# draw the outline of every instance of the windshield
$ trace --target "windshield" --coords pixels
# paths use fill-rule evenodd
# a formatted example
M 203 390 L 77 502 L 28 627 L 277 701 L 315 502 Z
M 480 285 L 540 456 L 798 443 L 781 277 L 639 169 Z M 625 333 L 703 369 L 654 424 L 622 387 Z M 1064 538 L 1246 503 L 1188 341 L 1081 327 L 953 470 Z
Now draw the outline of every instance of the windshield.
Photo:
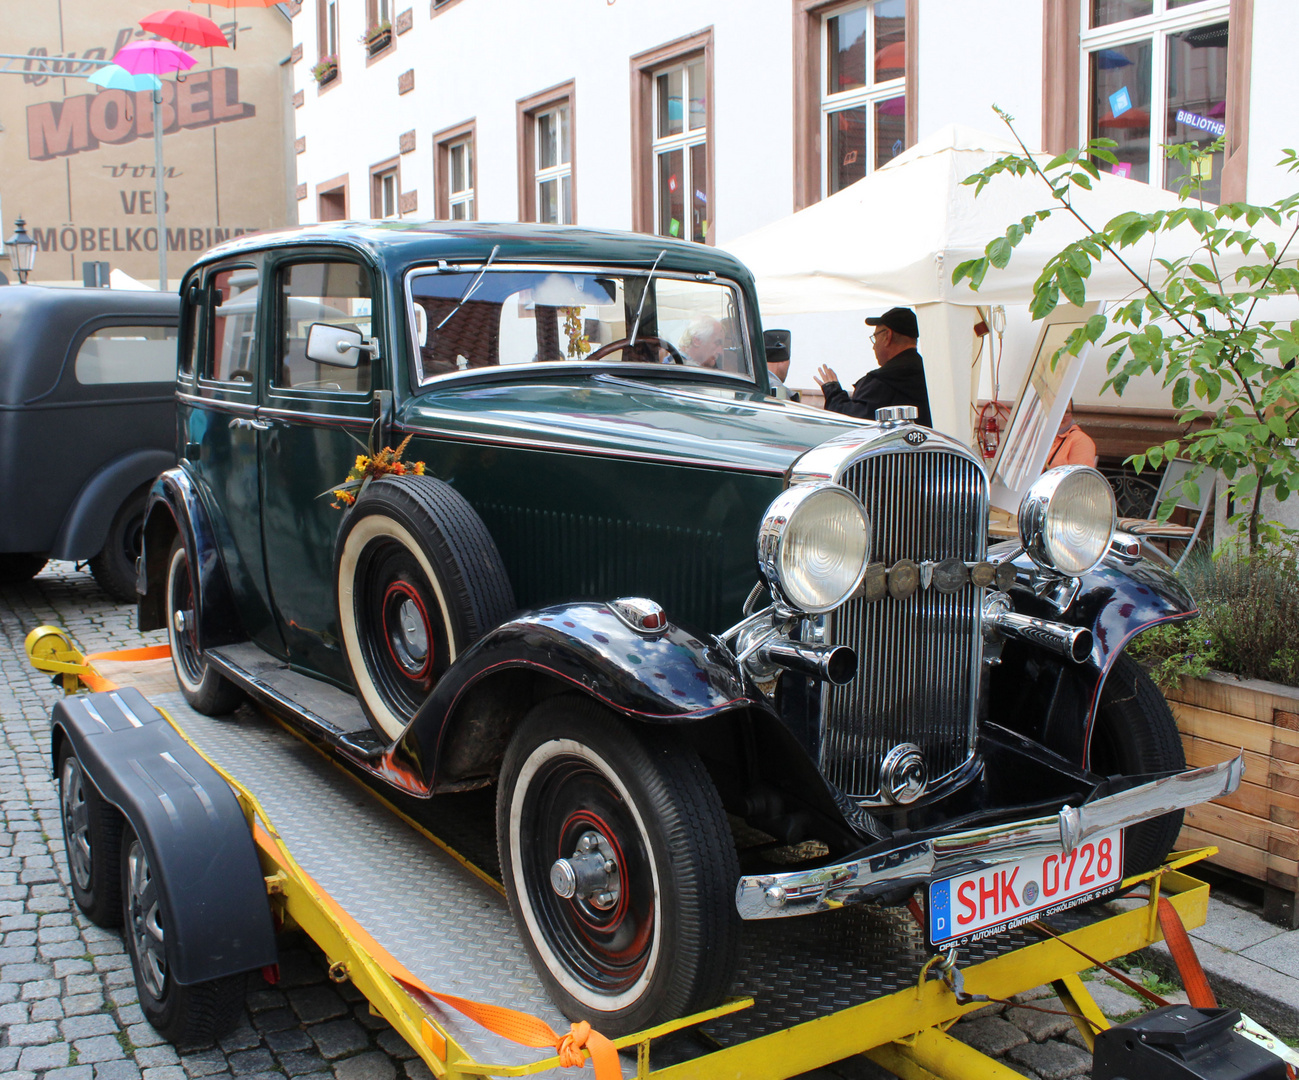
M 445 270 L 417 271 L 410 276 L 411 323 L 418 347 L 421 382 L 453 372 L 492 366 L 571 361 L 684 365 L 752 376 L 752 368 L 745 342 L 738 290 L 730 283 L 657 273 L 645 293 L 647 274 L 576 270 L 489 268 L 474 286 L 478 265 Z M 636 326 L 636 343 L 628 340 Z

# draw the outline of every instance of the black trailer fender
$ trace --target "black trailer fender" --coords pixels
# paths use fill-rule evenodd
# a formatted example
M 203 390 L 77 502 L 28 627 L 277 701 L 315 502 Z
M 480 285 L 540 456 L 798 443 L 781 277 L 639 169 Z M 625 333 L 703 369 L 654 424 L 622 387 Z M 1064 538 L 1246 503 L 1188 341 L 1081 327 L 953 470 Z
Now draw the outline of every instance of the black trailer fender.
M 378 767 L 394 782 L 422 785 L 426 791 L 484 773 L 499 756 L 515 723 L 542 695 L 567 690 L 582 692 L 628 718 L 652 724 L 685 724 L 741 709 L 756 708 L 769 712 L 771 707 L 719 642 L 669 623 L 652 633 L 634 630 L 603 603 L 579 602 L 521 614 L 488 633 L 457 659 Z
M 56 763 L 65 741 L 70 741 L 84 771 L 104 799 L 123 813 L 143 845 L 157 881 L 167 934 L 171 975 L 178 985 L 191 985 L 259 969 L 277 962 L 275 939 L 265 883 L 249 826 L 231 788 L 136 689 L 125 689 L 68 698 L 56 704 L 52 713 L 52 761 Z
M 175 464 L 175 453 L 158 449 L 137 449 L 108 462 L 86 482 L 69 509 L 50 553 L 51 559 L 90 559 L 103 549 L 111 523 L 118 510 L 135 491 Z
M 240 622 L 215 529 L 192 476 L 181 466 L 164 471 L 155 481 L 146 503 L 143 533 L 143 554 L 137 588 L 140 595 L 138 606 L 139 630 L 149 630 L 165 628 L 165 583 L 169 550 L 177 532 L 183 538 L 194 583 L 198 618 L 196 634 L 200 650 L 247 639 Z
M 1146 558 L 1130 564 L 1111 556 L 1079 579 L 1076 593 L 1063 612 L 1037 593 L 1028 583 L 1041 575 L 1022 552 L 1014 560 L 1020 575 L 1010 594 L 1016 612 L 1091 630 L 1093 640 L 1092 651 L 1085 664 L 1076 665 L 1017 641 L 1008 641 L 993 676 L 988 706 L 991 718 L 1040 741 L 1075 764 L 1088 767 L 1090 737 L 1106 679 L 1126 645 L 1141 632 L 1159 624 L 1195 619 L 1199 609 L 1185 588 L 1171 572 Z

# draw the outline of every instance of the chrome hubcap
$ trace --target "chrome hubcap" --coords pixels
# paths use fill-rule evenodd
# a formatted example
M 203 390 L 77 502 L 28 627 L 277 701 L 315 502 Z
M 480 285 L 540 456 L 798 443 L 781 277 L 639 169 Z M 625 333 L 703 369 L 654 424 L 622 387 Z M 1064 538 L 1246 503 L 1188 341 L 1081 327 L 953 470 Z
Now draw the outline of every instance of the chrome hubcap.
M 620 893 L 621 877 L 614 846 L 599 832 L 590 829 L 579 837 L 576 849 L 570 857 L 557 860 L 552 866 L 550 873 L 551 887 L 563 899 L 579 899 L 599 910 L 604 911 L 616 906 Z
M 428 656 L 428 630 L 419 608 L 413 600 L 407 599 L 400 606 L 398 614 L 399 629 L 406 649 L 413 660 L 421 662 Z
M 70 870 L 78 887 L 87 892 L 91 885 L 91 863 L 88 824 L 88 809 L 85 798 L 84 775 L 76 757 L 70 757 L 65 761 L 60 780 L 62 818 Z
M 147 989 L 155 999 L 161 999 L 164 993 L 166 977 L 165 937 L 161 919 L 156 887 L 142 846 L 137 839 L 131 844 L 128 856 L 128 887 L 127 910 L 138 972 Z

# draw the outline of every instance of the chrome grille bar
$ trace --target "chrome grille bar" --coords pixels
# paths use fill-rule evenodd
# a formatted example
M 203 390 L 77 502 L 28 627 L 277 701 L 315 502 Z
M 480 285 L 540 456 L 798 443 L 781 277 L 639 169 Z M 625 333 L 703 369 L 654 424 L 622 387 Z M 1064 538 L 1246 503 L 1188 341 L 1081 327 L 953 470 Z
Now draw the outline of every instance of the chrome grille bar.
M 982 655 L 980 619 L 981 590 L 969 583 L 954 595 L 923 588 L 904 600 L 850 601 L 827 617 L 825 642 L 853 646 L 859 658 L 858 678 L 843 687 L 826 687 L 823 698 L 821 766 L 826 777 L 848 796 L 865 801 L 879 800 L 879 762 L 899 742 L 917 743 L 926 757 L 931 785 L 961 766 L 973 751 L 978 679 Z M 890 565 L 905 557 L 920 562 L 956 558 L 974 562 L 986 556 L 987 480 L 976 462 L 959 453 L 891 448 L 865 457 L 848 467 L 839 480 L 862 500 L 872 520 L 872 559 Z

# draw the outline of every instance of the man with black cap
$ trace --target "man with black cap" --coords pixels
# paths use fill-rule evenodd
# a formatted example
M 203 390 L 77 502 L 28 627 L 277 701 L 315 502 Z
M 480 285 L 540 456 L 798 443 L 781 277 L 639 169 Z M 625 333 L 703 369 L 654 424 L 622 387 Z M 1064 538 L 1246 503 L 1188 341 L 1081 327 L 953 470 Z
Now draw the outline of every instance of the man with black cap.
M 823 390 L 826 410 L 873 420 L 877 409 L 887 406 L 912 405 L 918 409 L 917 423 L 932 427 L 932 421 L 922 359 L 916 348 L 918 333 L 917 317 L 910 308 L 894 307 L 878 317 L 867 317 L 866 324 L 876 328 L 871 340 L 878 368 L 857 381 L 850 396 L 840 385 L 836 374 L 828 365 L 822 365 L 814 377 Z

